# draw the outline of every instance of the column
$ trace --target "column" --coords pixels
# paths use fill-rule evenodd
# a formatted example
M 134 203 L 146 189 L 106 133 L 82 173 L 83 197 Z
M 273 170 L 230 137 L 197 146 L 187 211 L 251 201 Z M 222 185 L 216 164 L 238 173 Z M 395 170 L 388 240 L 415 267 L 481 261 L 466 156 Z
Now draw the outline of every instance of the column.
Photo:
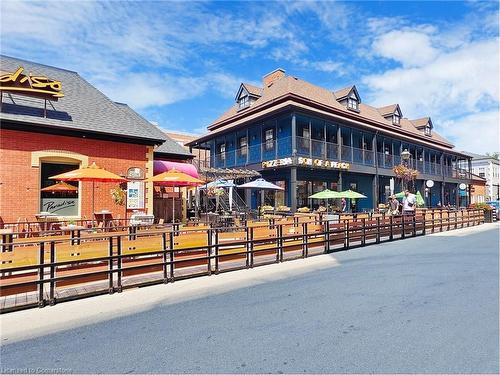
M 296 140 L 297 142 L 296 135 L 296 114 L 294 113 L 293 112 L 292 117 L 291 131 L 292 141 L 292 157 L 295 157 L 297 153 L 297 149 Z
M 378 185 L 378 176 L 376 175 L 373 176 L 372 187 L 372 191 L 373 205 L 374 207 L 372 208 L 377 208 L 378 206 L 378 196 L 379 198 L 378 190 L 379 192 Z
M 292 212 L 296 212 L 297 208 L 297 168 L 295 167 L 291 167 L 290 172 L 290 198 L 291 202 L 290 203 L 291 210 Z
M 338 155 L 337 156 L 338 160 L 342 160 L 342 141 L 341 132 L 341 128 L 339 125 L 337 128 L 337 144 L 338 150 L 337 150 Z
M 444 186 L 445 184 L 443 180 L 441 183 L 441 187 L 440 198 L 441 206 L 445 205 L 444 204 Z
M 250 189 L 244 189 L 244 193 L 245 203 L 248 208 L 251 209 L 251 196 L 252 190 Z

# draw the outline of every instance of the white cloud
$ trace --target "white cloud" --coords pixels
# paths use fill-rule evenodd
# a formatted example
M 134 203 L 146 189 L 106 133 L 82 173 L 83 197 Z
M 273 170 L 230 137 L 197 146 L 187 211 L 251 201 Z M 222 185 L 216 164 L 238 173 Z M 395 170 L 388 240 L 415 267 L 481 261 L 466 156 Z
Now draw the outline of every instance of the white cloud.
M 380 36 L 374 41 L 372 46 L 374 53 L 383 57 L 391 59 L 401 63 L 404 67 L 419 66 L 427 64 L 435 60 L 438 55 L 438 50 L 432 46 L 431 38 L 428 32 L 412 30 L 394 30 Z
M 436 60 L 419 67 L 390 69 L 380 74 L 369 75 L 362 81 L 370 90 L 369 95 L 378 106 L 398 101 L 405 115 L 412 117 L 421 117 L 426 115 L 448 117 L 481 110 L 485 104 L 497 103 L 499 99 L 498 81 L 499 81 L 498 42 L 496 38 L 491 40 L 471 43 L 449 53 L 441 53 Z
M 500 118 L 498 110 L 484 112 L 468 115 L 457 120 L 450 120 L 440 123 L 443 134 L 447 135 L 451 141 L 455 144 L 456 149 L 482 154 L 500 151 L 500 129 L 499 131 Z
M 114 101 L 125 102 L 135 109 L 141 109 L 153 106 L 161 106 L 170 104 L 200 95 L 207 89 L 207 82 L 201 79 L 194 78 L 178 77 L 167 75 L 156 75 L 149 73 L 131 73 L 122 77 L 122 81 L 114 81 L 102 82 L 98 85 L 104 93 Z M 123 82 L 128 82 L 124 86 Z

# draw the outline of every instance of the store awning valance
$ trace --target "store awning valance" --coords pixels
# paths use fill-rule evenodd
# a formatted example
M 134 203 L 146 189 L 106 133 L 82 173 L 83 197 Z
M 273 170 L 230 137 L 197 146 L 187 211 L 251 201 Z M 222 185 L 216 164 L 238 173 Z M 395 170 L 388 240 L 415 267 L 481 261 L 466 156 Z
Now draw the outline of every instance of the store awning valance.
M 158 160 L 154 160 L 154 167 L 153 174 L 156 175 L 174 169 L 195 178 L 199 178 L 198 172 L 196 168 L 193 164 L 176 162 Z

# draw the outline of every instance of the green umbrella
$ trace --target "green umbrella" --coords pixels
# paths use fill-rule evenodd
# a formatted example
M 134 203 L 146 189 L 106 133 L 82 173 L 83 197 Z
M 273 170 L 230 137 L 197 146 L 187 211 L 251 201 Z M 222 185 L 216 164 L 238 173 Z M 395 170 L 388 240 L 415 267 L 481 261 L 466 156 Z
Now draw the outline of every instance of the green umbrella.
M 357 198 L 367 198 L 366 196 L 360 193 L 351 190 L 347 190 L 339 193 L 338 198 L 359 199 Z
M 419 190 L 415 195 L 416 195 L 416 202 L 418 207 L 421 207 L 425 205 L 425 202 Z M 397 198 L 404 198 L 405 194 L 404 192 L 400 192 L 394 195 Z
M 309 199 L 332 199 L 341 198 L 339 194 L 341 194 L 340 193 L 336 191 L 332 191 L 328 189 L 326 189 L 324 190 L 316 193 L 310 196 L 309 195 Z

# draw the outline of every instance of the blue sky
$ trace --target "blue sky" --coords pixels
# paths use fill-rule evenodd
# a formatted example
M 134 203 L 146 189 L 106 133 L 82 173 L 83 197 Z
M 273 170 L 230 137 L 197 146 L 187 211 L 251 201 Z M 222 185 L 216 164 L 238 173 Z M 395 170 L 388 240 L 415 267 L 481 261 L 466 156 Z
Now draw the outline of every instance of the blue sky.
M 1 53 L 76 71 L 115 101 L 126 102 L 145 117 L 166 129 L 202 133 L 210 123 L 232 105 L 240 82 L 259 84 L 263 75 L 281 66 L 290 74 L 332 90 L 356 83 L 363 102 L 375 105 L 399 103 L 404 115 L 410 119 L 431 115 L 436 130 L 454 142 L 458 149 L 480 152 L 499 151 L 499 10 L 497 1 L 352 2 L 147 2 L 7 1 L 1 2 Z

